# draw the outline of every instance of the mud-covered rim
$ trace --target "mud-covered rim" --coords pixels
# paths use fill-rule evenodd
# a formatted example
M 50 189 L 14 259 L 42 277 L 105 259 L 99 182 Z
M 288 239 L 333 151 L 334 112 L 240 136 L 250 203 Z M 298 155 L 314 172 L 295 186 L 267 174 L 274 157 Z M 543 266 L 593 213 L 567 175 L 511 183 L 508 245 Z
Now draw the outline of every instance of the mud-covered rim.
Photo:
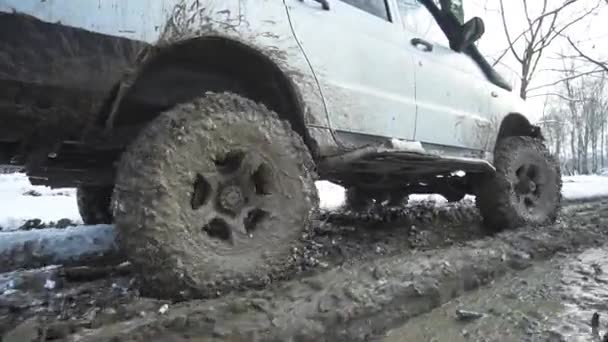
M 198 216 L 204 218 L 199 224 L 202 233 L 209 242 L 214 244 L 221 251 L 227 252 L 232 249 L 240 251 L 252 240 L 263 238 L 267 230 L 259 228 L 264 222 L 280 214 L 281 202 L 281 196 L 276 192 L 278 180 L 269 160 L 261 153 L 252 149 L 232 149 L 223 155 L 213 157 L 213 163 L 215 170 L 198 173 L 192 181 L 192 192 L 190 200 L 191 210 L 195 212 L 204 211 L 204 215 Z
M 552 210 L 555 204 L 552 199 L 555 191 L 554 173 L 548 162 L 536 156 L 531 158 L 527 155 L 518 159 L 511 171 L 512 197 L 512 202 L 520 214 L 538 221 L 543 221 Z

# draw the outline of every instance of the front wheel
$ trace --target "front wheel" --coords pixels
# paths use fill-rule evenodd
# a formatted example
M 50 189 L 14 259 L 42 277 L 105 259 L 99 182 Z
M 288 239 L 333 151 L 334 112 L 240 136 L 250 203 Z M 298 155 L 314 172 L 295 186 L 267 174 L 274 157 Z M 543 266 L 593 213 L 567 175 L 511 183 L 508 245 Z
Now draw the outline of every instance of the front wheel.
M 483 176 L 479 185 L 476 202 L 483 217 L 486 228 L 492 231 L 498 231 L 528 224 L 537 225 L 551 223 L 556 220 L 561 204 L 561 175 L 559 164 L 540 140 L 530 137 L 517 136 L 503 139 L 498 143 L 495 153 L 495 174 Z
M 312 158 L 301 137 L 274 113 L 263 106 L 233 94 L 209 94 L 203 98 L 178 106 L 163 114 L 148 125 L 127 150 L 118 169 L 115 196 L 115 219 L 119 234 L 119 241 L 140 273 L 148 294 L 158 297 L 176 299 L 213 296 L 218 292 L 225 293 L 233 289 L 262 286 L 287 271 L 295 263 L 294 252 L 300 249 L 301 238 L 318 203 Z

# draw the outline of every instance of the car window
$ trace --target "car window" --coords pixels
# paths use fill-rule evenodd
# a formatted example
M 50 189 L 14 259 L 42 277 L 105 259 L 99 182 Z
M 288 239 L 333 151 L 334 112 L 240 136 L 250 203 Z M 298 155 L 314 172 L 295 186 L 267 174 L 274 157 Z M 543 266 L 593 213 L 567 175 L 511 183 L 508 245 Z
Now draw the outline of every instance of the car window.
M 430 12 L 428 10 L 419 0 L 397 0 L 399 9 L 405 29 L 415 34 L 419 37 L 447 47 L 449 47 L 449 41 L 445 34 Z
M 387 5 L 385 0 L 340 0 L 346 3 L 358 8 L 364 11 L 388 21 L 390 21 L 390 17 Z

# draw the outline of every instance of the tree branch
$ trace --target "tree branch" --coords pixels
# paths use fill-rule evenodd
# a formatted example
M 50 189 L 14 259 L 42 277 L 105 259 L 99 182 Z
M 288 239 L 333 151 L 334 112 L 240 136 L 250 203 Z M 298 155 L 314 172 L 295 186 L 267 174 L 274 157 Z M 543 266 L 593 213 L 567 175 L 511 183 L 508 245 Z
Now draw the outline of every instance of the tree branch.
M 505 49 L 504 50 L 495 61 L 492 66 L 496 66 L 505 56 L 511 49 L 511 46 L 515 44 L 520 39 L 525 36 L 525 32 L 527 32 L 527 30 L 525 30 L 519 34 L 515 39 L 513 42 L 513 44 L 511 44 Z
M 510 49 L 515 58 L 521 63 L 523 63 L 523 59 L 519 56 L 515 50 L 513 41 L 508 30 L 506 22 L 506 18 L 504 8 L 503 0 L 499 0 L 501 17 L 502 17 L 503 26 L 507 39 L 509 46 Z
M 566 37 L 571 46 L 575 49 L 580 56 L 581 57 L 590 62 L 601 68 L 606 72 L 608 72 L 608 63 L 597 60 L 584 53 L 571 39 L 570 37 Z
M 582 100 L 581 100 L 570 98 L 562 94 L 553 92 L 547 92 L 549 93 L 545 93 L 529 95 L 528 98 L 543 97 L 555 96 L 567 101 L 572 102 L 582 102 Z
M 567 7 L 577 2 L 579 0 L 568 0 L 561 6 L 551 11 L 544 13 L 534 20 L 533 23 L 535 23 L 540 20 L 541 20 L 546 17 L 549 16 L 556 14 L 560 12 Z
M 564 31 L 573 25 L 579 22 L 598 9 L 601 3 L 601 0 L 596 3 L 594 7 L 587 11 L 586 11 L 579 16 L 567 23 L 562 26 L 559 30 L 555 31 L 555 26 L 550 27 L 550 31 L 548 33 L 545 37 L 547 38 L 546 42 L 539 47 L 539 49 L 543 49 L 550 45 L 558 36 L 561 36 Z M 554 34 L 551 34 L 552 32 L 553 30 Z
M 563 82 L 570 81 L 578 78 L 597 73 L 603 73 L 603 70 L 600 70 L 596 69 L 594 70 L 593 70 L 568 76 L 560 79 L 556 81 L 538 86 L 533 87 L 528 89 L 528 91 L 532 91 L 552 86 L 554 86 Z M 568 70 L 563 70 L 566 71 L 570 71 Z

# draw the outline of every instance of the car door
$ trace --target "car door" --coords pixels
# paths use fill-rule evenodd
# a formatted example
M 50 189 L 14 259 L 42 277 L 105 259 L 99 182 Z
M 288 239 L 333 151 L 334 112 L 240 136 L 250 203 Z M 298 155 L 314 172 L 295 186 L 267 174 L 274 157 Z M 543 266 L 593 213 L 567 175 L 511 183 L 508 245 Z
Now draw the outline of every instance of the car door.
M 418 0 L 397 0 L 405 31 L 408 51 L 415 57 L 417 65 L 416 76 L 416 87 L 417 119 L 415 139 L 424 143 L 477 150 L 487 149 L 493 118 L 489 114 L 489 104 L 491 91 L 488 82 L 481 70 L 471 58 L 463 53 L 459 53 L 450 49 L 448 39 L 426 7 Z
M 324 9 L 319 1 L 309 0 L 285 0 L 294 32 L 302 47 L 316 75 L 326 103 L 332 128 L 337 132 L 337 138 L 348 136 L 339 133 L 351 133 L 413 140 L 416 116 L 414 71 L 415 67 L 413 57 L 404 51 L 401 26 L 391 14 L 389 6 L 385 0 L 328 0 L 329 10 Z

